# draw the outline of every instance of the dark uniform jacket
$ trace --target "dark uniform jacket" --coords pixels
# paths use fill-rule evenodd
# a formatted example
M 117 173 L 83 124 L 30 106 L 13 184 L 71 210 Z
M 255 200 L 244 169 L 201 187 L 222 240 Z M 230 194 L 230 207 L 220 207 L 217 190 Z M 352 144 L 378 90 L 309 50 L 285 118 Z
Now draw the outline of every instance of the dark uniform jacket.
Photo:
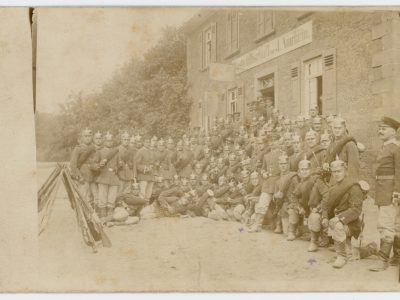
M 120 180 L 126 181 L 130 181 L 133 179 L 134 175 L 134 159 L 133 155 L 134 151 L 131 147 L 125 147 L 121 145 L 119 147 L 119 151 L 118 155 L 119 159 L 118 162 L 119 166 L 118 171 L 118 176 Z
M 84 181 L 89 182 L 94 182 L 94 172 L 95 168 L 93 164 L 95 163 L 96 157 L 96 149 L 94 145 L 83 145 L 83 144 L 75 147 L 72 153 L 70 161 L 70 166 L 72 175 L 77 178 L 83 178 Z
M 119 160 L 119 153 L 114 154 L 110 159 L 110 153 L 115 153 L 116 149 L 112 148 L 105 147 L 101 149 L 96 153 L 97 158 L 95 159 L 97 163 L 100 163 L 103 159 L 107 159 L 107 163 L 102 167 L 101 166 L 99 174 L 96 180 L 97 183 L 102 184 L 115 186 L 119 186 L 119 179 L 117 174 L 119 166 L 118 162 Z
M 330 219 L 337 216 L 344 225 L 348 225 L 351 236 L 358 238 L 361 231 L 361 222 L 359 218 L 361 214 L 364 195 L 357 181 L 352 178 L 347 176 L 341 182 L 337 183 L 330 188 L 326 206 L 322 205 L 322 214 L 324 218 Z
M 384 144 L 379 152 L 376 160 L 377 164 L 375 172 L 376 177 L 375 204 L 379 206 L 386 205 L 390 205 L 392 201 L 392 196 L 393 192 L 400 192 L 400 144 L 397 140 L 393 139 Z
M 144 147 L 143 147 L 137 151 L 136 158 L 136 165 L 137 179 L 140 181 L 154 181 L 155 168 L 156 158 L 155 159 L 154 151 Z

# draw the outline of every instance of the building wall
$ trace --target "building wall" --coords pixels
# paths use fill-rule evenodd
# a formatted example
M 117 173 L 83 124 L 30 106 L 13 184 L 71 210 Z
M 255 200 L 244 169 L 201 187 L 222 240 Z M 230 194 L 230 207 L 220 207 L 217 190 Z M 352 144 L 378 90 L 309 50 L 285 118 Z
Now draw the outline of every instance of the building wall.
M 336 82 L 330 83 L 336 94 L 334 101 L 325 106 L 329 108 L 324 113 L 338 113 L 347 119 L 349 131 L 370 148 L 374 148 L 377 143 L 376 132 L 376 122 L 382 114 L 386 114 L 399 117 L 400 113 L 399 87 L 400 64 L 400 24 L 399 14 L 395 12 L 349 11 L 350 10 L 321 11 L 308 14 L 297 11 L 275 11 L 275 31 L 260 42 L 256 42 L 257 11 L 253 9 L 239 10 L 239 53 L 231 57 L 227 57 L 226 48 L 226 23 L 228 10 L 218 10 L 195 30 L 188 35 L 188 79 L 190 86 L 189 90 L 195 102 L 191 114 L 192 126 L 202 126 L 199 110 L 199 103 L 206 107 L 210 115 L 226 116 L 226 90 L 235 86 L 243 87 L 243 98 L 246 118 L 250 116 L 246 103 L 256 100 L 256 78 L 266 72 L 274 71 L 275 79 L 275 95 L 277 99 L 277 106 L 284 115 L 294 117 L 300 113 L 300 104 L 303 100 L 304 82 L 298 81 L 300 89 L 294 89 L 291 74 L 292 66 L 300 66 L 299 80 L 304 77 L 303 60 L 326 53 L 334 53 L 336 62 Z M 216 23 L 217 34 L 216 43 L 216 62 L 226 64 L 257 47 L 282 35 L 312 19 L 313 34 L 312 42 L 306 45 L 238 74 L 233 82 L 222 82 L 209 79 L 208 70 L 201 70 L 200 33 L 207 24 Z

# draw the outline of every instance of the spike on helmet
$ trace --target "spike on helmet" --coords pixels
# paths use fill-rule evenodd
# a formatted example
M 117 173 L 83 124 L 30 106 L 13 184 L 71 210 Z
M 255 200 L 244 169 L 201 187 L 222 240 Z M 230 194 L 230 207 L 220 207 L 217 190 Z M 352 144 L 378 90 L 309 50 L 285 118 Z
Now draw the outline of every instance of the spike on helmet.
M 160 146 L 164 146 L 165 143 L 163 139 L 160 139 L 158 142 L 159 147 Z
M 105 136 L 105 140 L 112 140 L 113 136 L 110 132 L 107 132 Z
M 298 167 L 300 168 L 298 169 L 303 168 L 310 168 L 311 166 L 311 162 L 307 159 L 306 154 L 303 159 L 303 160 L 300 161 Z
M 344 167 L 346 166 L 346 163 L 344 161 L 340 160 L 340 159 L 338 155 L 336 155 L 336 159 L 335 160 L 331 162 L 330 167 L 332 169 Z
M 91 135 L 92 133 L 92 132 L 89 128 L 85 128 L 82 132 L 82 135 Z
M 94 135 L 95 138 L 102 138 L 102 135 L 100 131 L 97 131 Z
M 124 132 L 121 134 L 121 138 L 123 139 L 127 138 L 125 139 L 129 139 L 130 136 L 128 132 L 124 131 L 126 132 Z

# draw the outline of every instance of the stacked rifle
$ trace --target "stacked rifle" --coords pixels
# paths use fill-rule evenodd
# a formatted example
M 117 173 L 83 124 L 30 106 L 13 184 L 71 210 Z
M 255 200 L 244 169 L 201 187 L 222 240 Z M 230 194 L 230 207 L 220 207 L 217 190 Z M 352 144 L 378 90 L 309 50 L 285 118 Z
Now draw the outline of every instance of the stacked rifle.
M 96 252 L 98 244 L 100 243 L 105 247 L 111 247 L 111 242 L 103 229 L 103 225 L 96 213 L 88 201 L 80 193 L 76 183 L 72 178 L 69 170 L 66 165 L 57 164 L 56 167 L 38 192 L 39 229 L 39 234 L 42 233 L 49 220 L 54 202 L 60 182 L 62 181 L 66 190 L 71 206 L 75 213 L 78 225 L 80 228 L 84 242 Z

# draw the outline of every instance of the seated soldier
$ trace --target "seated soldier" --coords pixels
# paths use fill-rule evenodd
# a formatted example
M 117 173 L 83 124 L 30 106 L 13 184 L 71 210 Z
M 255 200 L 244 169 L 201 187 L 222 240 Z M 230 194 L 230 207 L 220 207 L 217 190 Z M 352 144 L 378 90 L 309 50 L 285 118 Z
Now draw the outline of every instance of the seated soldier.
M 244 198 L 245 211 L 242 216 L 242 222 L 246 224 L 246 225 L 250 225 L 251 220 L 255 218 L 254 214 L 255 210 L 255 205 L 258 201 L 261 194 L 262 182 L 259 173 L 258 173 L 254 171 L 250 176 L 250 181 L 248 184 L 244 184 L 244 189 L 245 193 Z
M 329 243 L 326 230 L 323 230 L 321 223 L 321 203 L 327 201 L 328 191 L 329 189 L 327 183 L 322 180 L 324 179 L 317 177 L 313 186 L 310 193 L 309 198 L 308 204 L 310 211 L 308 219 L 308 227 L 310 231 L 310 244 L 308 250 L 309 252 L 313 252 L 317 251 L 318 247 L 318 241 L 319 235 L 321 238 L 321 245 L 324 246 L 328 245 Z
M 133 182 L 131 190 L 130 188 L 130 192 L 121 194 L 118 196 L 116 202 L 124 207 L 125 207 L 129 214 L 129 216 L 139 216 L 140 212 L 144 205 L 148 204 L 147 203 L 146 199 L 140 196 L 139 184 L 135 182 Z
M 200 183 L 197 187 L 196 189 L 197 199 L 195 209 L 195 214 L 198 216 L 208 217 L 208 213 L 212 210 L 214 204 L 212 199 L 210 199 L 213 195 L 214 194 L 209 192 L 213 190 L 214 186 L 210 183 L 208 179 L 208 175 L 205 173 L 201 176 L 201 180 Z
M 242 215 L 245 209 L 243 203 L 243 196 L 240 191 L 240 190 L 237 186 L 238 182 L 235 178 L 231 178 L 228 184 L 229 188 L 228 192 L 225 196 L 224 202 L 222 205 L 220 204 L 224 209 L 231 220 L 236 221 L 241 221 L 242 217 Z
M 293 191 L 299 180 L 296 172 L 289 171 L 289 157 L 285 154 L 280 156 L 278 160 L 279 164 L 280 171 L 280 175 L 275 185 L 274 199 L 275 203 L 274 215 L 276 215 L 278 219 L 278 225 L 274 232 L 287 234 L 288 230 L 289 219 L 288 210 L 288 197 Z
M 358 238 L 361 231 L 361 224 L 360 217 L 362 210 L 362 204 L 364 195 L 359 183 L 353 177 L 348 176 L 346 163 L 338 158 L 330 164 L 331 173 L 335 183 L 330 190 L 326 203 L 322 202 L 322 212 L 323 218 L 322 222 L 324 226 L 329 226 L 328 231 L 334 241 L 335 249 L 337 256 L 332 266 L 335 268 L 341 268 L 347 263 L 346 242 L 353 237 Z
M 296 239 L 296 232 L 298 231 L 300 236 L 303 234 L 304 227 L 302 225 L 307 222 L 307 218 L 309 214 L 309 208 L 308 203 L 311 190 L 316 180 L 317 176 L 315 175 L 311 175 L 311 163 L 308 159 L 304 159 L 299 162 L 298 172 L 300 179 L 300 181 L 289 196 L 288 212 L 289 216 L 288 236 L 287 239 L 288 241 L 292 241 Z

